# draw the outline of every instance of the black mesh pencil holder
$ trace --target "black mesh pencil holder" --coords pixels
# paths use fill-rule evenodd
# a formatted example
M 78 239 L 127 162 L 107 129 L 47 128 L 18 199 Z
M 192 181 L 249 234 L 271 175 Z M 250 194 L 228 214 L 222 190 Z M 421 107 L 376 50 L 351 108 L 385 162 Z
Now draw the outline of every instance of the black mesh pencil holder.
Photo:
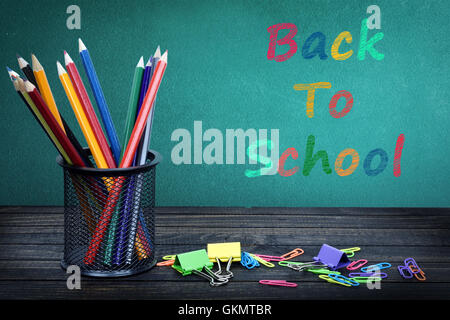
M 152 268 L 156 264 L 155 249 L 154 207 L 155 203 L 155 176 L 156 166 L 160 160 L 160 155 L 154 151 L 148 151 L 147 164 L 123 169 L 103 169 L 75 167 L 68 164 L 59 156 L 56 161 L 64 170 L 64 255 L 61 265 L 64 269 L 71 265 L 79 266 L 82 275 L 98 277 L 114 277 L 127 276 L 143 272 Z

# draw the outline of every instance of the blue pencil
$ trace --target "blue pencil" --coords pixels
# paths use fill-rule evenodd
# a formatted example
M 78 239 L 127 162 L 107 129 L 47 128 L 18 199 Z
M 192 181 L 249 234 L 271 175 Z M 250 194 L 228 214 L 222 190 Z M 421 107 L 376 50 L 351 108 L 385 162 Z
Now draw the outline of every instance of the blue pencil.
M 117 166 L 120 162 L 121 149 L 118 137 L 113 123 L 111 117 L 107 103 L 105 98 L 98 78 L 95 69 L 88 51 L 83 42 L 79 38 L 79 50 L 81 59 L 84 67 L 99 110 L 103 124 L 105 128 L 109 142 L 111 146 L 112 152 Z

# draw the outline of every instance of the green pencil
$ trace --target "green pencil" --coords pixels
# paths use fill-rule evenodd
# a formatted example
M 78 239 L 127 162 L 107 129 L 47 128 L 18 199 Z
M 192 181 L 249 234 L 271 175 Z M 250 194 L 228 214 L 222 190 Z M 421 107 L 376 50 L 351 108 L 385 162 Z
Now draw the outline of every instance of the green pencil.
M 136 120 L 138 104 L 141 86 L 144 70 L 144 61 L 142 56 L 136 66 L 134 75 L 128 107 L 123 144 L 121 145 L 123 146 L 121 156 L 121 160 L 126 149 L 127 144 L 130 138 Z
M 143 57 L 141 57 L 135 69 L 132 85 L 127 114 L 126 120 L 124 137 L 123 144 L 124 148 L 122 148 L 121 158 L 122 158 L 127 144 L 132 132 L 135 123 L 140 91 L 144 70 L 144 62 Z M 118 222 L 120 204 L 114 212 L 108 234 L 107 245 L 104 262 L 108 265 L 111 265 L 112 253 L 115 240 L 115 235 Z

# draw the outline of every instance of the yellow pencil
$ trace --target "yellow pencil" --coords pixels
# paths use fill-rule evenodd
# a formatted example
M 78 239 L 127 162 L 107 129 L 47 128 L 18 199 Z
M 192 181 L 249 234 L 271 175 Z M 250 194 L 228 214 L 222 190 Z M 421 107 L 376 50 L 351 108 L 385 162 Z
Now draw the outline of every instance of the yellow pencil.
M 45 72 L 42 66 L 33 53 L 32 60 L 33 72 L 37 82 L 39 90 L 43 99 L 46 103 L 50 110 L 53 115 L 64 132 L 66 131 L 64 127 L 57 107 L 49 85 Z
M 108 166 L 100 147 L 97 141 L 79 100 L 68 74 L 59 62 L 57 62 L 58 75 L 74 112 L 81 129 L 91 151 L 98 168 L 106 169 Z

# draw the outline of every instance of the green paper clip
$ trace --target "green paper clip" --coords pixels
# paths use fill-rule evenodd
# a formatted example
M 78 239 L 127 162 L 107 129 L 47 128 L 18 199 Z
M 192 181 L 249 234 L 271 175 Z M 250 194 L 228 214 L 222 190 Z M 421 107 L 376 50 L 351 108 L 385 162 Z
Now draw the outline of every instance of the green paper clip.
M 205 249 L 200 249 L 202 250 L 193 251 L 176 255 L 175 261 L 172 267 L 179 272 L 184 276 L 192 274 L 193 270 L 201 271 L 205 267 L 212 270 L 213 264 L 209 259 Z
M 216 262 L 216 257 L 222 262 L 227 262 L 231 257 L 233 262 L 238 261 L 236 262 L 241 262 L 241 247 L 240 242 L 231 242 L 227 243 L 219 243 L 207 244 L 208 257 L 211 262 Z
M 357 247 L 351 247 L 353 248 L 340 249 L 340 251 L 342 251 L 346 254 L 348 258 L 352 257 L 356 254 L 354 253 L 361 250 L 361 248 Z
M 341 273 L 337 271 L 331 271 L 328 269 L 323 268 L 319 269 L 308 269 L 306 270 L 315 274 L 322 274 L 326 275 L 333 274 L 340 275 Z

